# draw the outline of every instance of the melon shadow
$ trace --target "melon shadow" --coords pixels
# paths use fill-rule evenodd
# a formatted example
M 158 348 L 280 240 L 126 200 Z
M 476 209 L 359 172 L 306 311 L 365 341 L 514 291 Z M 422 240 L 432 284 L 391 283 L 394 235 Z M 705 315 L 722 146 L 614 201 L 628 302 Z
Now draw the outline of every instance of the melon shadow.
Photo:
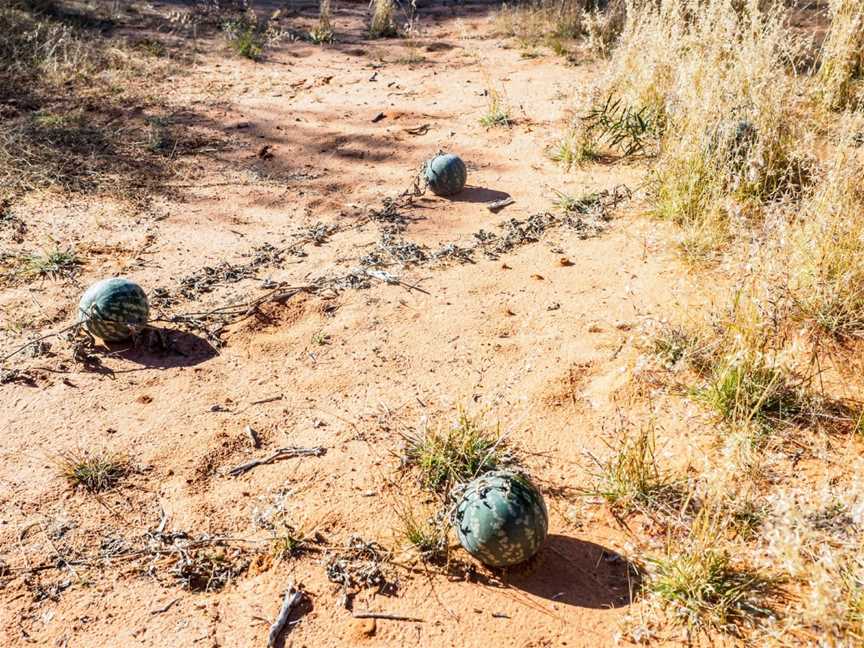
M 195 334 L 177 329 L 150 327 L 150 332 L 147 338 L 141 340 L 137 345 L 131 346 L 127 343 L 123 344 L 113 344 L 109 346 L 115 356 L 147 368 L 168 369 L 198 365 L 218 355 L 216 348 L 204 338 Z
M 478 203 L 487 203 L 504 199 L 510 197 L 508 193 L 488 188 L 470 185 L 466 185 L 464 189 L 460 192 L 451 196 L 445 198 L 453 202 Z
M 597 544 L 561 535 L 552 534 L 548 537 L 536 559 L 538 563 L 533 571 L 523 574 L 511 574 L 507 582 L 512 587 L 558 603 L 580 607 L 599 609 L 619 608 L 631 604 L 638 594 L 640 583 L 639 572 L 634 565 L 614 551 Z

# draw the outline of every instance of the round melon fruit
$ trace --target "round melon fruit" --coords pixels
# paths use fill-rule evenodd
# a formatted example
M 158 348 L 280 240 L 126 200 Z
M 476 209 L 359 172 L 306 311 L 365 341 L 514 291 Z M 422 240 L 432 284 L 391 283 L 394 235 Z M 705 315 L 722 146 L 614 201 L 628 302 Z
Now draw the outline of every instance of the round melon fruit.
M 136 328 L 147 323 L 149 316 L 149 307 L 146 295 L 139 285 L 125 278 L 110 278 L 98 282 L 89 287 L 80 300 L 78 311 L 78 321 L 82 323 L 91 334 L 108 342 L 116 342 L 128 339 Z
M 495 567 L 504 567 L 519 564 L 534 556 L 547 536 L 548 526 L 548 513 L 541 493 L 525 475 L 510 471 L 492 471 L 477 478 L 467 485 L 454 511 L 453 522 L 457 537 L 463 548 L 484 564 Z
M 426 162 L 424 169 L 424 177 L 430 190 L 438 196 L 449 196 L 459 193 L 464 188 L 467 177 L 467 170 L 465 164 L 456 154 L 441 154 Z

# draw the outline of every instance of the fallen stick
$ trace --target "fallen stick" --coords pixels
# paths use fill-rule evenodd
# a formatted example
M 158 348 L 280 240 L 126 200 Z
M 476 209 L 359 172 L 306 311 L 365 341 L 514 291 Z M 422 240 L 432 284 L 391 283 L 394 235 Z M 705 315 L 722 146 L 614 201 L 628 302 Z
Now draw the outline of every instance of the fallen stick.
M 281 459 L 305 456 L 323 456 L 326 452 L 326 448 L 319 446 L 306 448 L 293 446 L 279 449 L 272 455 L 263 459 L 257 459 L 233 468 L 227 472 L 227 476 L 238 476 L 261 465 L 269 464 Z
M 180 600 L 179 598 L 172 600 L 162 607 L 160 608 L 154 609 L 150 611 L 151 615 L 161 614 L 169 610 L 174 604 Z
M 491 212 L 495 213 L 500 210 L 509 205 L 514 204 L 515 200 L 509 196 L 506 198 L 488 203 L 486 205 L 487 209 Z
M 250 405 L 259 405 L 281 400 L 283 399 L 283 393 L 275 396 L 254 401 L 248 404 Z
M 284 598 L 282 606 L 276 619 L 270 627 L 268 637 L 267 648 L 273 648 L 276 644 L 276 642 L 283 629 L 286 625 L 291 612 L 293 608 L 303 597 L 303 592 L 294 589 L 293 583 L 289 583 L 289 586 Z
M 372 612 L 366 611 L 368 612 L 356 612 L 352 613 L 352 618 L 363 619 L 369 618 L 376 619 L 380 619 L 400 621 L 415 622 L 420 623 L 425 622 L 423 619 L 393 614 Z

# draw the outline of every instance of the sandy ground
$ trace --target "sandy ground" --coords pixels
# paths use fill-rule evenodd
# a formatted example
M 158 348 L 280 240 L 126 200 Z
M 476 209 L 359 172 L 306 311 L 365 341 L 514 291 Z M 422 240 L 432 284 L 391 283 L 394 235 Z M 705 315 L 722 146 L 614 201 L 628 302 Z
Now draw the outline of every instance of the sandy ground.
M 0 592 L 0 644 L 7 646 L 263 646 L 289 580 L 302 585 L 309 599 L 285 646 L 610 646 L 631 603 L 624 551 L 631 540 L 612 519 L 576 491 L 591 484 L 589 453 L 601 454 L 623 419 L 645 420 L 645 406 L 631 405 L 639 326 L 694 299 L 674 252 L 672 230 L 640 216 L 639 190 L 600 234 L 587 237 L 565 227 L 492 260 L 478 253 L 474 263 L 386 268 L 416 289 L 377 283 L 370 288 L 296 297 L 231 327 L 218 350 L 190 334 L 181 340 L 186 356 L 118 349 L 100 355 L 101 371 L 85 371 L 63 354 L 19 361 L 36 377 L 35 383 L 0 385 L 0 558 L 7 567 Z M 263 280 L 297 285 L 348 271 L 377 246 L 382 226 L 362 219 L 365 211 L 406 188 L 420 163 L 440 148 L 459 153 L 469 165 L 469 189 L 451 200 L 425 195 L 405 211 L 412 219 L 401 236 L 434 249 L 446 242 L 470 243 L 472 233 L 552 208 L 555 189 L 577 196 L 626 184 L 636 190 L 642 173 L 628 164 L 597 165 L 568 172 L 549 160 L 544 150 L 564 127 L 572 100 L 597 72 L 591 65 L 572 66 L 548 52 L 529 60 L 489 36 L 489 18 L 479 9 L 426 16 L 423 35 L 414 41 L 362 41 L 357 12 L 337 15 L 342 42 L 326 48 L 300 42 L 283 43 L 258 64 L 231 56 L 216 42 L 196 66 L 171 80 L 166 111 L 217 137 L 221 146 L 183 160 L 170 191 L 135 214 L 111 202 L 38 196 L 27 201 L 30 246 L 48 238 L 77 248 L 87 262 L 76 286 L 58 280 L 7 288 L 0 297 L 4 349 L 19 340 L 9 322 L 23 318 L 47 332 L 69 322 L 82 287 L 103 276 L 124 272 L 151 292 L 163 287 L 175 297 L 155 309 L 167 314 L 203 309 L 264 294 Z M 551 537 L 533 568 L 517 574 L 453 573 L 422 566 L 399 544 L 397 509 L 407 501 L 433 503 L 398 465 L 403 433 L 452 419 L 460 406 L 501 425 L 546 494 L 551 514 Z M 177 556 L 76 564 L 76 556 L 97 556 L 159 530 L 262 541 L 270 537 L 255 516 L 280 502 L 286 519 L 308 536 L 319 534 L 317 549 L 290 560 L 272 560 L 252 541 L 219 550 L 253 561 L 221 590 L 207 593 L 188 592 L 169 571 Z M 417 617 L 423 622 L 353 620 L 326 572 L 326 561 L 355 535 L 393 549 L 402 567 L 387 567 L 393 591 L 360 588 L 352 607 Z M 178 281 L 222 262 L 245 264 L 263 245 L 285 246 L 318 222 L 343 228 L 319 244 L 257 267 L 253 276 L 186 298 L 177 295 Z M 119 487 L 98 497 L 70 489 L 55 467 L 57 455 L 93 446 L 127 453 L 136 469 Z M 669 437 L 699 448 L 697 415 L 658 393 L 651 403 Z M 227 469 L 286 445 L 323 446 L 326 455 L 282 460 L 231 479 Z M 516 123 L 509 129 L 483 129 L 488 84 L 504 89 Z M 508 193 L 516 203 L 492 215 L 483 204 Z M 258 431 L 263 447 L 251 448 L 244 427 Z M 681 450 L 670 441 L 661 451 L 674 456 Z M 412 47 L 424 61 L 405 63 Z

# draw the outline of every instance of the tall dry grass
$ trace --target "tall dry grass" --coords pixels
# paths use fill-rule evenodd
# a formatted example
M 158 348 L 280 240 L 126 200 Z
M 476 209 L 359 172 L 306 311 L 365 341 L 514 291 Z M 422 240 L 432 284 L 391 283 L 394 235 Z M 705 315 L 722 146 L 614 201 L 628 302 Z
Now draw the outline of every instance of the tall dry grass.
M 792 66 L 802 43 L 785 25 L 785 16 L 780 7 L 762 9 L 755 0 L 739 7 L 728 0 L 663 0 L 659 3 L 628 0 L 626 25 L 611 60 L 609 74 L 598 92 L 603 97 L 613 96 L 636 108 L 647 108 L 665 125 L 661 139 L 661 154 L 653 177 L 655 213 L 684 227 L 684 250 L 696 258 L 706 257 L 724 246 L 742 226 L 761 217 L 760 205 L 798 190 L 806 177 L 805 157 L 797 149 L 799 120 L 795 112 L 796 80 Z
M 841 109 L 864 102 L 864 93 L 861 86 L 864 75 L 864 4 L 859 0 L 831 0 L 830 4 L 831 22 L 830 29 L 823 44 L 819 77 L 819 90 L 824 103 L 832 109 Z
M 760 645 L 860 645 L 864 638 L 864 510 L 856 473 L 861 448 L 862 412 L 860 371 L 864 316 L 864 118 L 861 89 L 864 2 L 832 1 L 832 22 L 818 72 L 798 69 L 807 41 L 788 24 L 785 3 L 753 0 L 626 0 L 626 20 L 584 114 L 613 101 L 654 118 L 657 152 L 647 160 L 647 195 L 653 215 L 678 224 L 683 255 L 708 270 L 705 311 L 687 313 L 686 324 L 661 327 L 646 348 L 655 355 L 677 391 L 710 414 L 705 425 L 718 434 L 718 445 L 707 451 L 695 501 L 721 510 L 712 543 L 662 555 L 646 579 L 647 610 L 657 603 L 673 618 Z M 781 589 L 759 594 L 728 618 L 728 599 L 715 594 L 723 587 L 740 584 L 729 565 L 753 566 L 775 578 Z M 568 132 L 557 156 L 564 161 L 594 161 L 599 141 L 585 137 L 584 120 Z M 664 622 L 642 620 L 632 637 L 663 637 Z M 680 542 L 680 528 L 699 530 L 685 520 L 666 532 Z M 798 461 L 807 461 L 808 471 L 800 472 Z
M 786 260 L 791 276 L 790 286 L 797 320 L 805 322 L 816 330 L 838 339 L 864 339 L 864 180 L 864 151 L 848 141 L 839 145 L 823 166 L 820 177 L 803 202 L 784 249 Z M 864 129 L 864 114 L 850 114 L 845 121 L 845 125 Z

